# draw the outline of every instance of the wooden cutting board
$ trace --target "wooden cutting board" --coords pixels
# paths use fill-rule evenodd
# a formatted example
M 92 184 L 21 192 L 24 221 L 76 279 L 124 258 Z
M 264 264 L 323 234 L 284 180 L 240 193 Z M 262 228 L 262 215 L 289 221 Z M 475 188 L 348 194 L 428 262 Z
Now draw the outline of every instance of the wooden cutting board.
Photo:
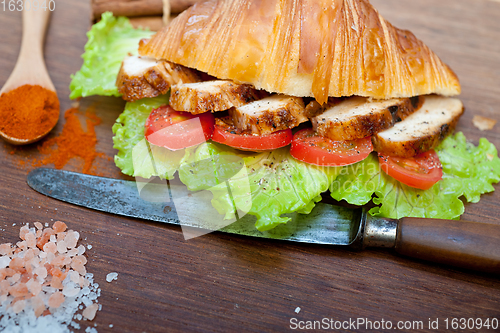
M 30 190 L 26 184 L 27 169 L 20 162 L 37 156 L 36 145 L 15 151 L 12 146 L 0 142 L 0 242 L 17 242 L 20 222 L 63 220 L 71 228 L 80 232 L 85 243 L 94 246 L 88 252 L 87 270 L 93 273 L 102 290 L 99 300 L 103 307 L 94 321 L 99 332 L 234 331 L 285 331 L 290 329 L 292 317 L 302 321 L 330 319 L 346 321 L 364 318 L 373 321 L 422 321 L 426 332 L 429 320 L 439 319 L 439 331 L 444 331 L 445 319 L 460 318 L 500 318 L 500 281 L 495 276 L 456 269 L 401 257 L 390 251 L 370 250 L 355 253 L 343 248 L 297 244 L 266 240 L 259 240 L 215 233 L 185 242 L 179 227 L 134 220 L 97 212 L 52 200 Z M 481 115 L 500 121 L 500 2 L 488 0 L 372 0 L 380 12 L 396 26 L 409 29 L 422 39 L 455 70 L 461 80 L 466 111 L 458 126 L 475 145 L 483 135 L 500 148 L 500 123 L 492 131 L 482 132 L 472 126 L 473 115 Z M 90 5 L 87 1 L 59 0 L 50 25 L 46 43 L 47 66 L 60 97 L 62 111 L 70 107 L 69 90 L 70 75 L 79 69 L 89 23 Z M 15 63 L 21 39 L 21 14 L 16 12 L 0 11 L 0 42 L 2 53 L 0 60 L 0 85 L 4 84 Z M 96 128 L 99 151 L 110 157 L 114 156 L 111 127 L 125 105 L 120 99 L 96 97 L 81 100 L 81 109 L 95 105 L 97 114 L 104 121 Z M 497 192 L 483 196 L 479 204 L 467 204 L 464 219 L 500 224 L 500 186 L 496 186 Z M 109 177 L 124 178 L 112 162 L 102 158 L 98 161 L 101 174 Z M 119 272 L 118 279 L 110 283 L 105 282 L 106 273 Z M 76 160 L 65 169 L 80 171 L 81 167 Z M 64 120 L 61 115 L 61 122 L 51 136 L 60 132 Z

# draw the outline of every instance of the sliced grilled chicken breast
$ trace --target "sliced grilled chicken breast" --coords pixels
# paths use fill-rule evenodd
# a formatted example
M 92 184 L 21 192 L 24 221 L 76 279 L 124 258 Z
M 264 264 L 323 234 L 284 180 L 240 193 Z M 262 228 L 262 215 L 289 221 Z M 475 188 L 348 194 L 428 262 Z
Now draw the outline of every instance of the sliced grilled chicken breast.
M 335 140 L 352 140 L 369 136 L 391 127 L 397 122 L 405 118 L 414 112 L 419 105 L 419 98 L 407 98 L 384 100 L 376 100 L 372 101 L 364 97 L 351 97 L 328 107 L 324 112 L 311 118 L 313 129 L 320 135 Z
M 261 135 L 269 134 L 277 131 L 295 127 L 308 120 L 305 114 L 305 108 L 302 98 L 283 95 L 273 95 L 229 110 L 229 115 L 232 117 L 234 125 L 241 131 L 250 131 L 252 134 Z
M 250 85 L 242 84 L 237 84 L 231 81 L 219 80 L 194 83 L 180 84 L 172 87 L 170 100 L 170 104 L 176 111 L 184 111 L 196 114 L 207 112 L 225 111 L 231 108 L 240 106 L 258 99 L 257 91 Z
M 199 78 L 194 71 L 183 66 L 162 60 L 156 60 L 152 58 L 136 56 L 129 56 L 123 60 L 117 79 L 116 83 L 118 90 L 122 95 L 122 98 L 127 101 L 133 101 L 147 97 L 155 97 L 167 93 L 171 86 L 178 83 L 193 82 L 198 82 Z
M 453 131 L 460 117 L 464 111 L 463 103 L 458 99 L 439 96 L 425 96 L 423 105 L 416 112 L 387 130 L 378 133 L 371 138 L 376 151 L 393 156 L 411 157 L 434 148 L 449 134 Z

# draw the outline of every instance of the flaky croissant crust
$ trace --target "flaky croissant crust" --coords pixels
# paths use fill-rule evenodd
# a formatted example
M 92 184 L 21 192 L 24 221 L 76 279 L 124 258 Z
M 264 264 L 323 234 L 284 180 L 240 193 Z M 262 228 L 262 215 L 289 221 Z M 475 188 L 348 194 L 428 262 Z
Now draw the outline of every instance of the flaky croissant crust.
M 356 95 L 384 99 L 398 97 L 408 97 L 433 93 L 449 96 L 460 94 L 460 85 L 454 72 L 433 52 L 410 32 L 395 28 L 378 13 L 367 0 L 212 0 L 197 4 L 181 14 L 149 41 L 140 45 L 139 54 L 164 59 L 202 71 L 221 79 L 230 79 L 239 83 L 249 83 L 259 89 L 301 97 L 314 97 L 321 104 L 327 101 L 328 96 L 336 97 Z

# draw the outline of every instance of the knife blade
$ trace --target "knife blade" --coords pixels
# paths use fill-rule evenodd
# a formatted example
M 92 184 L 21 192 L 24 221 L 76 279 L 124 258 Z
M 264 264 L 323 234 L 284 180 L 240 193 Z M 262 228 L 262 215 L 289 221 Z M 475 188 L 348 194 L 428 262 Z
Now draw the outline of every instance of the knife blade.
M 30 172 L 27 179 L 28 185 L 36 191 L 53 198 L 73 204 L 96 210 L 124 216 L 172 224 L 181 225 L 176 207 L 171 197 L 170 192 L 173 187 L 180 187 L 185 191 L 185 186 L 161 183 L 148 183 L 139 190 L 136 182 L 94 176 L 59 170 L 44 168 L 39 168 Z M 280 239 L 298 242 L 337 245 L 348 245 L 353 243 L 358 235 L 361 220 L 364 213 L 361 209 L 352 209 L 319 203 L 309 216 L 296 213 L 286 215 L 292 218 L 291 222 L 279 226 L 269 231 L 261 232 L 255 228 L 255 217 L 247 214 L 235 222 L 217 230 L 223 232 L 256 237 Z M 212 217 L 206 213 L 218 214 L 213 208 L 210 203 L 204 200 L 200 200 L 191 207 L 182 207 L 183 211 L 194 212 L 190 219 L 199 219 L 195 212 L 201 212 L 201 217 L 205 219 Z M 182 225 L 193 228 L 199 228 L 202 221 L 192 223 L 188 220 L 183 220 Z M 313 218 L 315 227 L 310 226 Z M 205 230 L 209 230 L 209 226 L 205 225 Z
M 221 232 L 256 237 L 317 244 L 340 245 L 347 245 L 357 249 L 368 247 L 394 247 L 398 253 L 418 258 L 466 268 L 496 273 L 500 273 L 500 248 L 497 244 L 500 239 L 500 226 L 476 222 L 414 218 L 403 218 L 399 220 L 373 217 L 360 208 L 354 209 L 321 203 L 318 203 L 310 214 L 288 214 L 292 221 L 268 231 L 261 232 L 254 227 L 255 217 L 247 214 L 232 223 L 216 230 Z M 193 235 L 200 235 L 214 230 L 213 225 L 204 223 L 219 215 L 207 200 L 186 200 L 177 208 L 171 191 L 184 192 L 186 197 L 192 196 L 183 185 L 171 184 L 165 181 L 155 182 L 146 181 L 142 183 L 94 176 L 54 169 L 38 168 L 29 173 L 27 183 L 33 189 L 52 198 L 99 211 L 135 218 L 180 225 Z

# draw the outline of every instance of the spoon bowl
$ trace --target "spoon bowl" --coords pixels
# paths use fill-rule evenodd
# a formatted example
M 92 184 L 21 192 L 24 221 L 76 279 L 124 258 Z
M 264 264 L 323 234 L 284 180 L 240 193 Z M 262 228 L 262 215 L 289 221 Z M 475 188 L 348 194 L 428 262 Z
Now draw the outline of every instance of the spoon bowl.
M 52 11 L 40 9 L 36 11 L 24 9 L 22 13 L 23 29 L 22 42 L 20 52 L 14 69 L 5 84 L 0 91 L 0 96 L 24 85 L 36 85 L 46 89 L 55 93 L 56 91 L 48 73 L 43 56 L 43 47 L 45 34 Z M 32 143 L 39 140 L 49 133 L 57 123 L 58 117 L 52 121 L 53 125 L 45 132 L 32 138 L 23 139 L 17 138 L 0 131 L 0 136 L 6 141 L 15 145 L 22 145 Z M 30 98 L 30 96 L 25 96 L 25 98 Z

